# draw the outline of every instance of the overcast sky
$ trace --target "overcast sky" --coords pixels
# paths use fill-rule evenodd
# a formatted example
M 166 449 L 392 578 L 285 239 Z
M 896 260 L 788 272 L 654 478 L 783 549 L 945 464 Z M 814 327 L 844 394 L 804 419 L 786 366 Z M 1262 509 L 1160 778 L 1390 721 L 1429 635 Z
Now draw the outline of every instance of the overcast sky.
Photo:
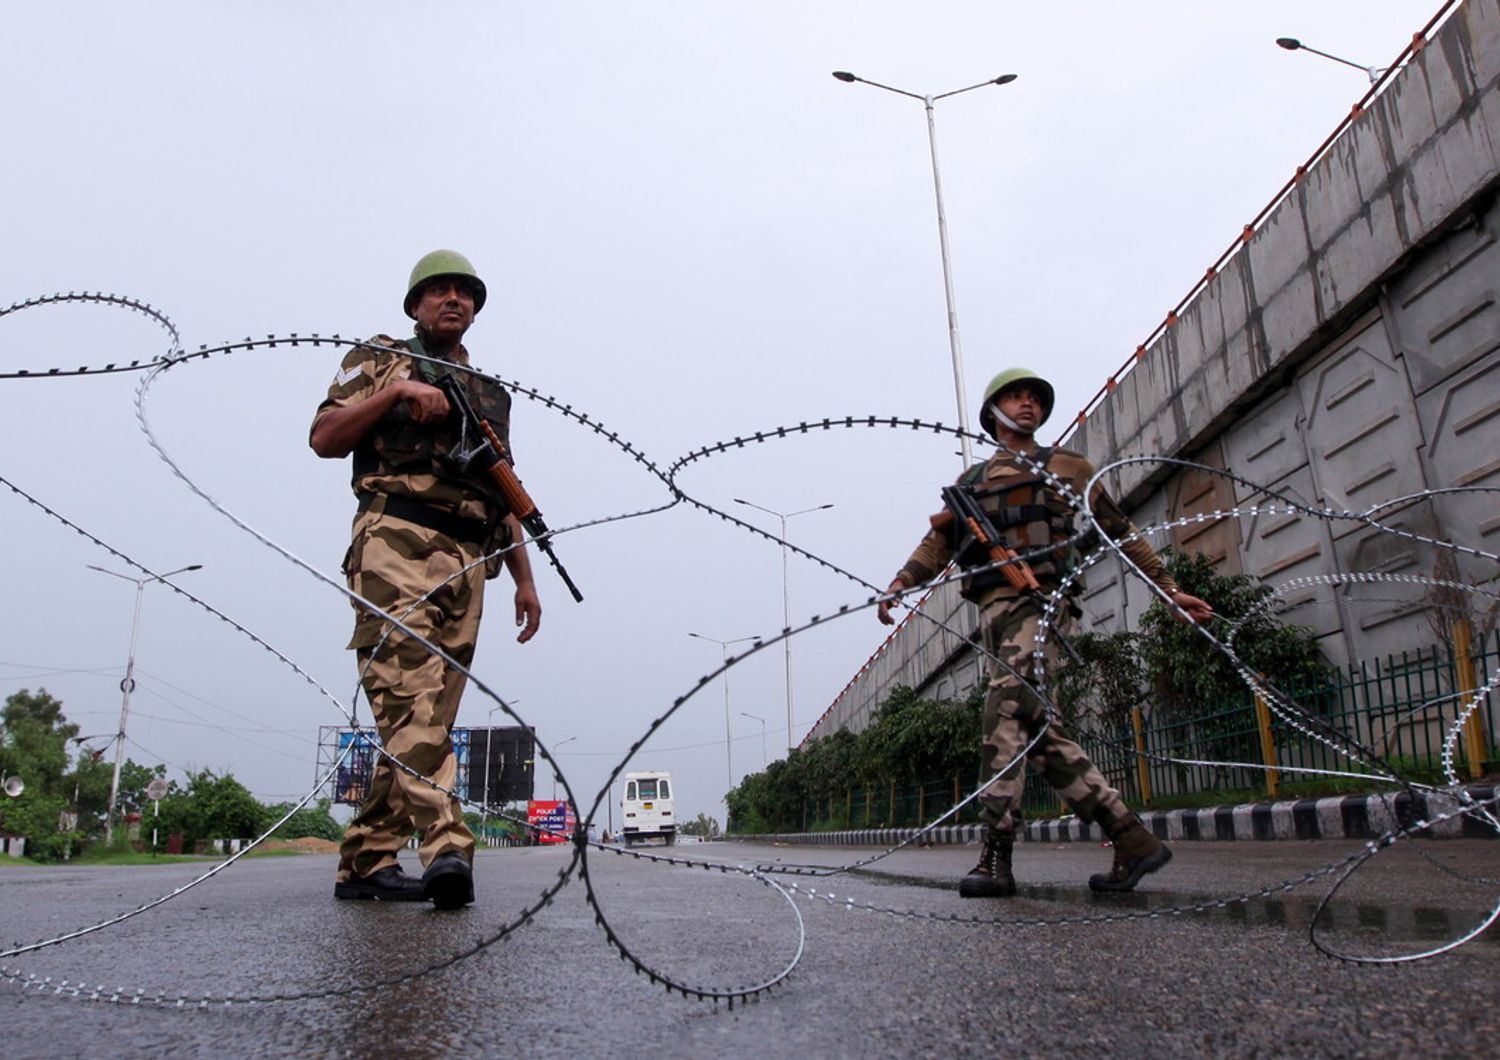
M 8 10 L 0 58 L 9 158 L 0 173 L 0 306 L 59 291 L 101 290 L 145 300 L 170 315 L 189 349 L 256 335 L 408 333 L 400 304 L 410 266 L 426 250 L 451 245 L 473 258 L 491 295 L 468 340 L 476 365 L 587 411 L 664 466 L 705 443 L 807 419 L 869 413 L 956 421 L 925 121 L 921 102 L 829 77 L 838 68 L 922 95 L 1015 73 L 1019 80 L 939 102 L 937 124 L 970 405 L 999 368 L 1022 363 L 1057 383 L 1059 431 L 1369 87 L 1361 72 L 1272 43 L 1287 34 L 1365 64 L 1388 63 L 1437 8 L 1434 2 L 792 3 L 751 4 L 33 3 Z M 493 582 L 475 670 L 552 744 L 586 806 L 634 738 L 720 661 L 718 640 L 774 635 L 783 623 L 780 549 L 683 508 L 564 535 L 555 545 L 587 598 L 578 606 L 542 564 L 543 631 L 526 647 L 512 641 L 508 581 Z M 96 378 L 6 381 L 0 473 L 154 571 L 201 563 L 182 583 L 295 659 L 347 705 L 355 687 L 345 598 L 232 526 L 185 487 L 147 445 L 135 417 L 136 372 Z M 319 461 L 306 446 L 307 425 L 342 356 L 337 349 L 283 346 L 179 365 L 150 388 L 145 415 L 164 446 L 201 488 L 288 550 L 336 577 L 353 508 L 346 461 Z M 226 625 L 155 585 L 146 591 L 127 751 L 140 762 L 231 771 L 265 800 L 299 797 L 313 783 L 317 727 L 342 723 L 338 708 Z M 791 540 L 881 586 L 903 561 L 959 465 L 952 439 L 878 429 L 802 436 L 695 463 L 679 481 L 688 493 L 776 528 L 732 497 L 785 511 L 835 504 L 790 522 Z M 0 694 L 46 686 L 86 735 L 115 731 L 135 588 L 86 567 L 128 568 L 5 491 L 0 503 L 9 559 Z M 518 400 L 514 428 L 519 470 L 554 529 L 664 503 L 663 485 L 615 448 L 540 405 Z M 4 370 L 63 368 L 160 356 L 168 341 L 143 315 L 88 306 L 34 309 L 0 318 Z M 681 815 L 721 814 L 728 777 L 724 684 L 716 682 L 689 703 L 631 764 L 675 773 Z M 801 738 L 885 634 L 866 610 L 793 642 L 795 738 Z M 763 762 L 787 746 L 783 654 L 774 647 L 728 674 L 733 779 Z M 794 623 L 868 596 L 854 583 L 794 558 L 790 586 Z M 460 724 L 508 723 L 495 704 L 470 691 Z

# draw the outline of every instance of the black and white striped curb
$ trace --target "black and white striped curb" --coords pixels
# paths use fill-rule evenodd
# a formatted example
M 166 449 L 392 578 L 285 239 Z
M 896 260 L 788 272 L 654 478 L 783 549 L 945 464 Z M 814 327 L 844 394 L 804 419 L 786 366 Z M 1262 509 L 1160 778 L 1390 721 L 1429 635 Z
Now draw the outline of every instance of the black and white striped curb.
M 1139 812 L 1142 822 L 1160 838 L 1168 840 L 1265 840 L 1372 839 L 1392 829 L 1457 811 L 1458 799 L 1439 793 L 1400 794 L 1367 794 L 1205 808 Z M 725 838 L 825 846 L 889 847 L 917 836 L 919 828 L 887 828 L 827 832 L 732 835 Z M 1097 824 L 1071 818 L 1027 822 L 1022 838 L 1037 842 L 1101 842 L 1106 836 Z M 1498 838 L 1500 834 L 1476 814 L 1450 817 L 1418 834 L 1432 838 Z M 984 824 L 962 824 L 936 827 L 923 838 L 922 845 L 974 845 L 982 841 Z M 1481 802 L 1495 798 L 1496 788 L 1477 786 L 1466 789 L 1474 800 Z

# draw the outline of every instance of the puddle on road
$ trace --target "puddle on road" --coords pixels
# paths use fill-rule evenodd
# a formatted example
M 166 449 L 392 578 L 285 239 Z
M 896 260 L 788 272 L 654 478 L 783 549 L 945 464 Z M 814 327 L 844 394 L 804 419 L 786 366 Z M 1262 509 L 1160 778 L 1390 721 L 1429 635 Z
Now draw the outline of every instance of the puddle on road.
M 1330 938 L 1341 933 L 1358 933 L 1361 938 L 1378 937 L 1384 941 L 1437 945 L 1454 939 L 1474 929 L 1487 913 L 1409 905 L 1335 900 L 1324 909 L 1319 924 L 1319 934 Z M 1076 908 L 1091 913 L 1118 911 L 1163 912 L 1216 900 L 1201 895 L 1158 890 L 1117 894 L 1096 894 L 1083 887 L 1040 886 L 1023 884 L 1018 887 L 1017 902 L 1029 901 Z M 1221 921 L 1247 927 L 1271 926 L 1305 930 L 1320 906 L 1315 897 L 1285 897 L 1281 898 L 1255 898 L 1182 914 L 1195 918 Z M 956 889 L 952 880 L 857 870 L 849 874 L 871 882 L 920 887 L 952 893 Z M 1496 923 L 1469 944 L 1500 950 L 1500 923 Z

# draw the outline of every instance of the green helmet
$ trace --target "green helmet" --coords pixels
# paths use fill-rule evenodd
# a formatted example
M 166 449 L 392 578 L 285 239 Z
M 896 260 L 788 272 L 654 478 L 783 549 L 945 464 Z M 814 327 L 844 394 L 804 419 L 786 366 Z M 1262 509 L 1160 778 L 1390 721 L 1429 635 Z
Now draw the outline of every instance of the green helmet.
M 406 316 L 415 319 L 414 308 L 424 286 L 431 281 L 442 278 L 461 277 L 467 280 L 473 288 L 474 310 L 476 316 L 486 301 L 487 291 L 484 283 L 478 276 L 471 262 L 463 255 L 453 250 L 439 249 L 424 255 L 412 269 L 404 305 Z
M 1004 370 L 995 376 L 986 387 L 979 417 L 982 428 L 994 438 L 996 433 L 992 402 L 1003 391 L 1020 384 L 1028 385 L 1037 391 L 1042 401 L 1042 415 L 1038 426 L 1049 418 L 1055 402 L 1054 388 L 1044 379 L 1024 368 L 1015 367 Z

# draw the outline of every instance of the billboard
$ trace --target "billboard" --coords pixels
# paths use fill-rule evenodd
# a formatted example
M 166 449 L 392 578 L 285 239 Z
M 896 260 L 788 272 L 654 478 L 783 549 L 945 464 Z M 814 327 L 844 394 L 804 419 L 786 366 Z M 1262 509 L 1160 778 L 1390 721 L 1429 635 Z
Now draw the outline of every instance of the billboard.
M 506 803 L 530 800 L 533 793 L 533 775 L 534 737 L 532 731 L 522 726 L 476 728 L 467 730 L 468 765 L 465 795 L 470 802 L 493 809 Z M 456 742 L 460 731 L 455 730 Z
M 334 778 L 334 798 L 335 803 L 360 805 L 368 795 L 374 760 L 378 756 L 376 735 L 368 731 L 338 730 L 337 735 L 337 755 L 342 758 L 347 750 L 349 756 L 343 759 Z
M 510 802 L 528 801 L 533 793 L 533 766 L 534 736 L 528 728 L 518 727 L 454 728 L 450 735 L 457 767 L 453 791 L 475 809 L 487 806 L 491 810 Z M 339 763 L 331 778 L 333 800 L 339 804 L 361 805 L 368 796 L 373 773 L 380 759 L 379 738 L 373 731 L 324 726 L 319 729 L 319 773 Z
M 541 832 L 535 833 L 538 843 L 563 843 L 568 841 L 568 835 L 576 828 L 577 820 L 570 804 L 565 801 L 543 800 L 529 800 L 527 810 L 527 820 L 529 825 L 552 830 L 557 833 Z

